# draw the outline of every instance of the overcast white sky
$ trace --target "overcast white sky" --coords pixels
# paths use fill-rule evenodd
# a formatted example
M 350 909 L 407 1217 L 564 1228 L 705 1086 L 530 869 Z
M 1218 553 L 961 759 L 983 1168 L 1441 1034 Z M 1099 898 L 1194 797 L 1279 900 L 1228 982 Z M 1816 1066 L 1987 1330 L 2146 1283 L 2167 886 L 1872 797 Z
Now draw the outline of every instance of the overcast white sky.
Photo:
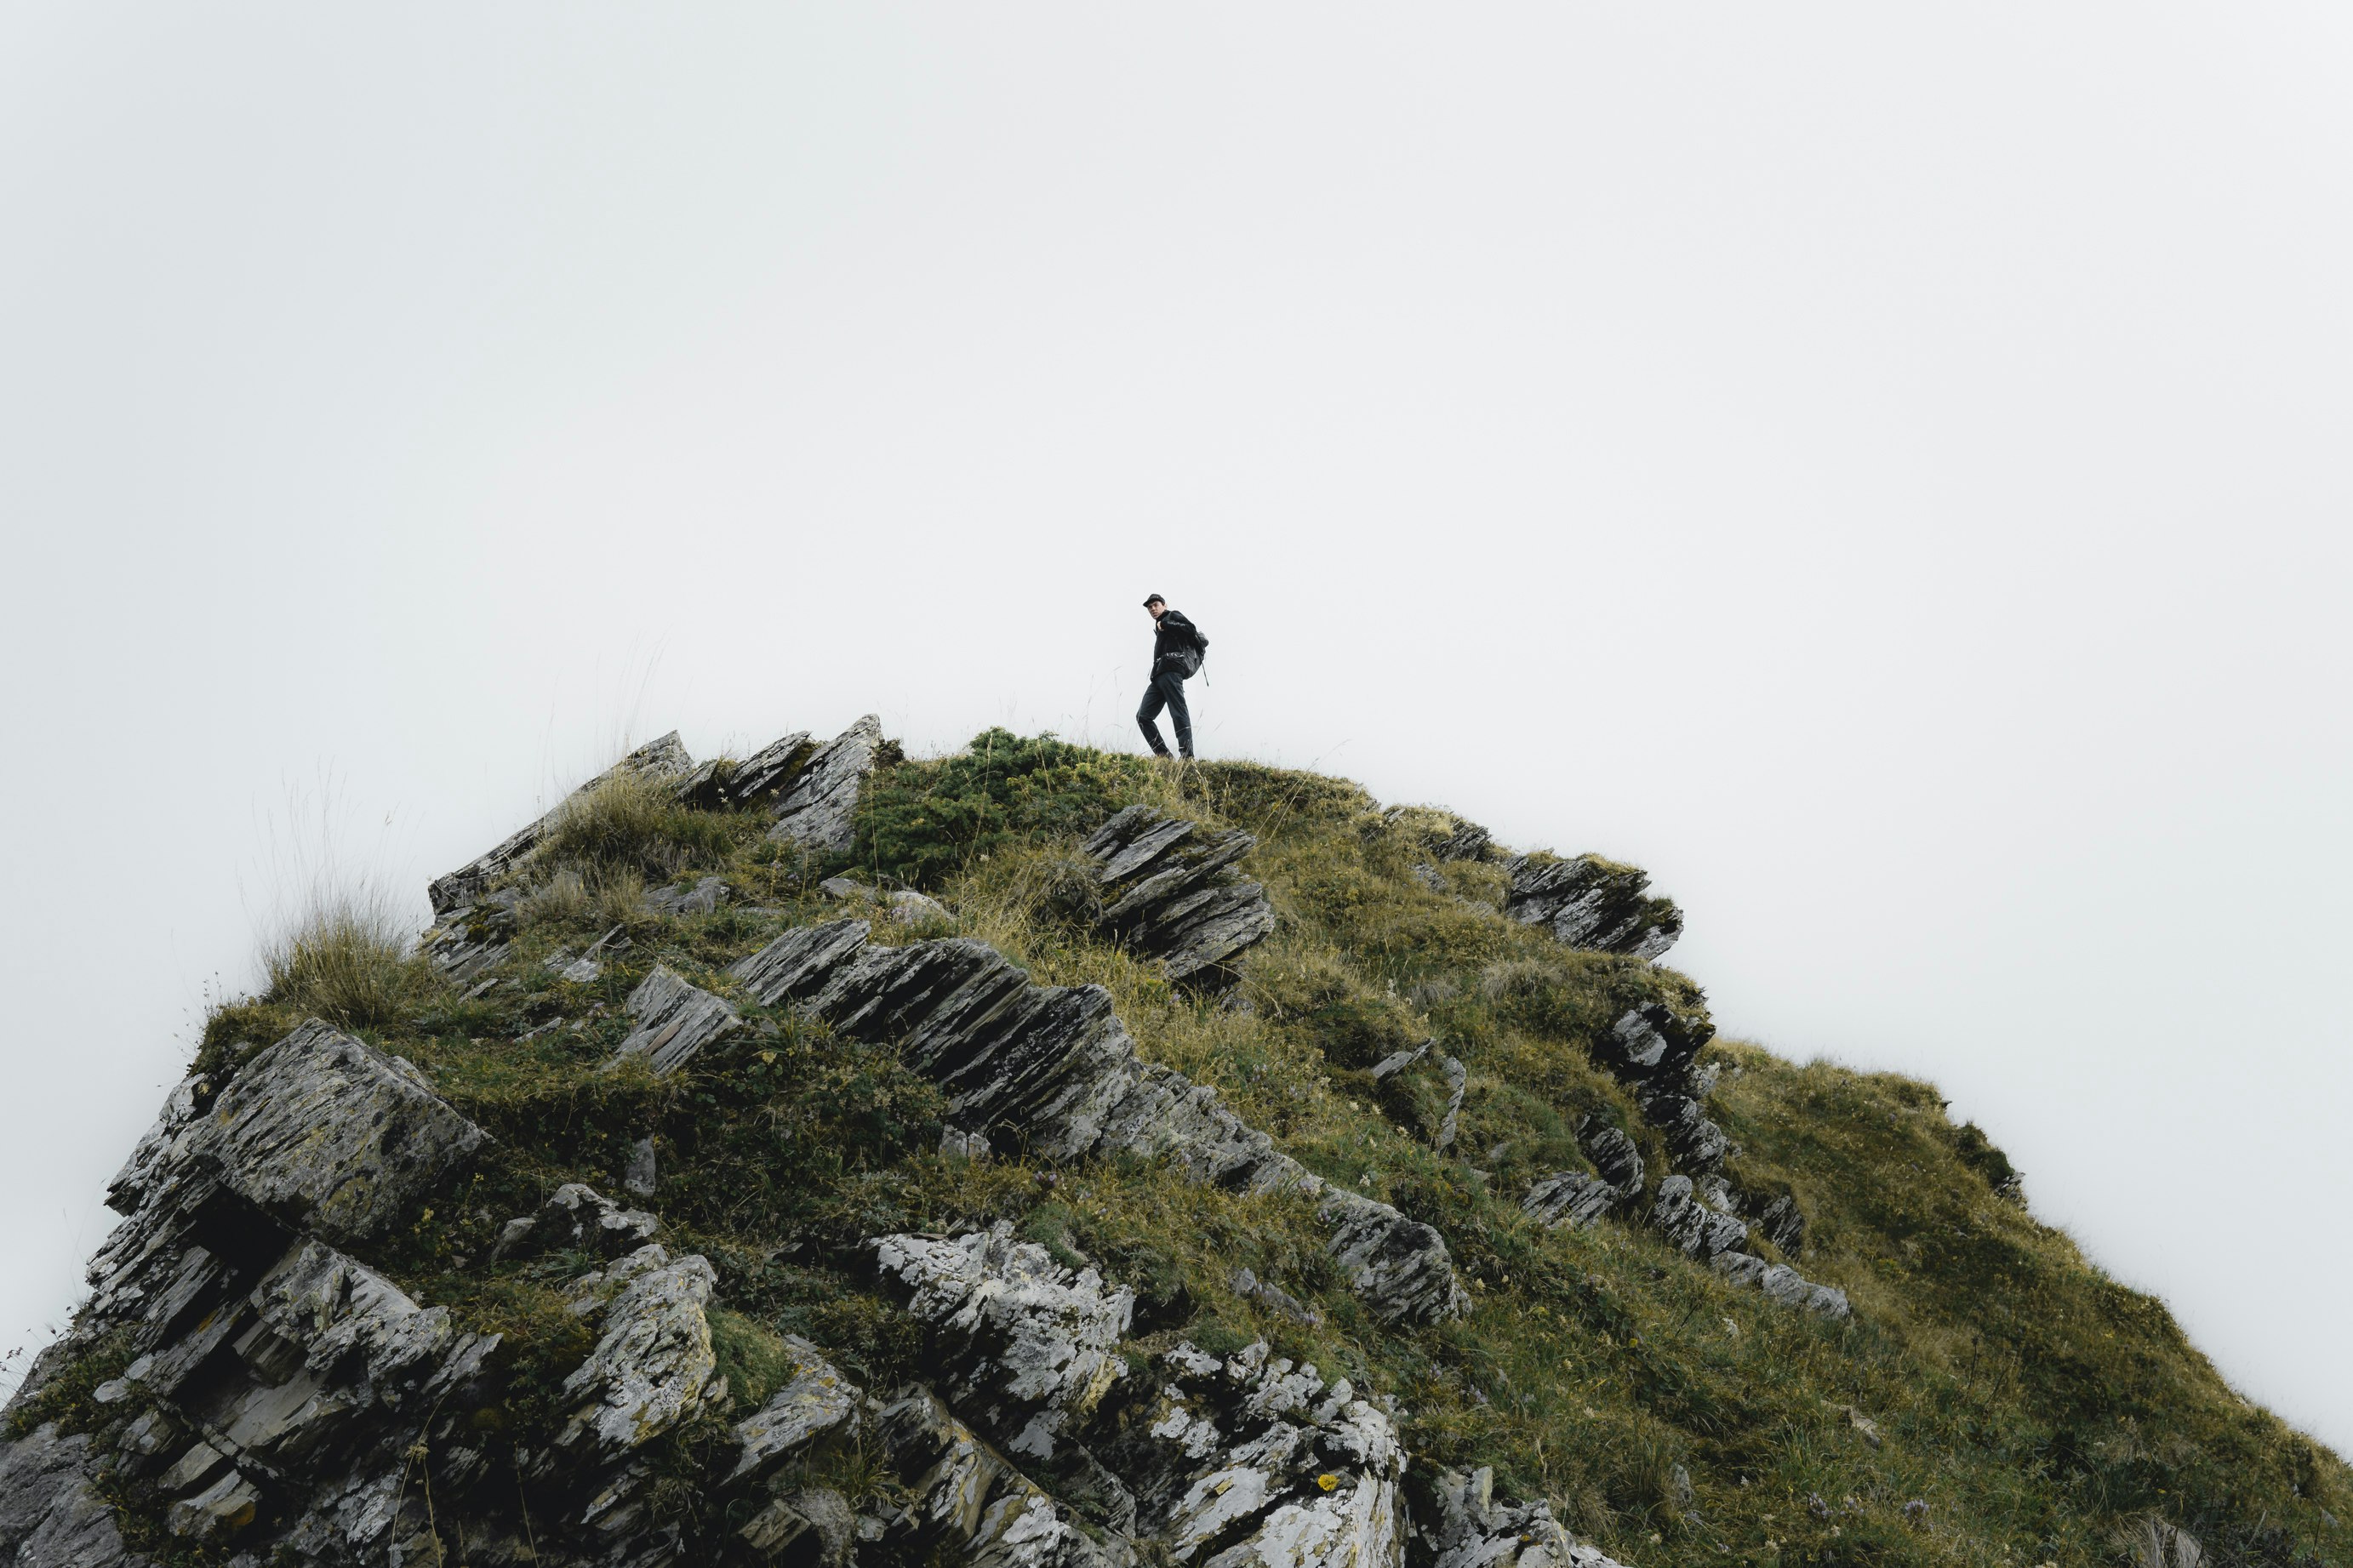
M 2353 1183 L 2347 595 L 2353 557 L 2353 21 L 2323 5 L 1560 7 L 875 5 L 806 7 L 51 5 L 0 8 L 0 552 L 7 728 L 0 1118 L 0 1350 L 59 1317 L 108 1219 L 96 1196 L 179 1072 L 206 982 L 248 983 L 255 929 L 324 814 L 346 871 L 384 875 L 406 900 L 635 739 L 677 725 L 697 754 L 878 711 L 915 749 L 949 748 L 992 721 L 1132 745 L 1148 589 L 1165 592 L 1214 637 L 1202 748 L 1348 773 L 1385 799 L 1449 803 L 1520 845 L 1600 850 L 1647 865 L 1690 920 L 1673 960 L 1708 986 L 1728 1033 L 1935 1079 L 2022 1165 L 2035 1205 L 2121 1278 L 2162 1293 L 2241 1388 L 2353 1450 L 2352 1258 L 2336 1222 Z

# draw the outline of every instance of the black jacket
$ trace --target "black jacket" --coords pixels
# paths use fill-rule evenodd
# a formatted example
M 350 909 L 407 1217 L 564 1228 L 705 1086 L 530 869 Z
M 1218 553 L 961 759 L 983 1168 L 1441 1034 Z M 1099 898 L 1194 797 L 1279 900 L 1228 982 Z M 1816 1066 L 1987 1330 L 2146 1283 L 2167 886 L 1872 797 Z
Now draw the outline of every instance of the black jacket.
M 1199 665 L 1200 638 L 1197 630 L 1187 617 L 1172 608 L 1165 609 L 1155 625 L 1153 671 L 1154 678 L 1172 673 L 1185 679 L 1197 672 Z

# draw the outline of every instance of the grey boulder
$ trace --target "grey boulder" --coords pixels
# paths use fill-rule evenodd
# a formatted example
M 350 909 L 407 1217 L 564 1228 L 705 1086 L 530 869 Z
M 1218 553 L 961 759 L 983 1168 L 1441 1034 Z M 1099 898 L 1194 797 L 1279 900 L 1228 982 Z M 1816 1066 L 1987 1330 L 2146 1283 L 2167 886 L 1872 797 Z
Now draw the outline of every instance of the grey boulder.
M 202 1113 L 176 1090 L 162 1121 L 109 1187 L 109 1203 L 125 1213 L 141 1206 L 156 1175 L 195 1166 L 211 1173 L 237 1195 L 287 1225 L 299 1225 L 331 1241 L 346 1242 L 380 1234 L 472 1157 L 484 1139 L 480 1130 L 441 1100 L 412 1065 L 313 1019 L 249 1062 Z

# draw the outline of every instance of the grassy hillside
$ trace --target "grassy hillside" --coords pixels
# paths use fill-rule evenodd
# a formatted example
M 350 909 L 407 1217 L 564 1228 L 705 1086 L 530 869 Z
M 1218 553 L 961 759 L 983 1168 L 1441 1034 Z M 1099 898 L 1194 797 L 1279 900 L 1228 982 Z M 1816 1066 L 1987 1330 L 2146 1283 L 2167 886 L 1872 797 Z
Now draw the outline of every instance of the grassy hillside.
M 411 1058 L 499 1142 L 469 1202 L 429 1214 L 379 1264 L 419 1297 L 507 1333 L 500 1422 L 522 1435 L 550 1420 L 549 1392 L 588 1346 L 554 1283 L 579 1259 L 485 1262 L 499 1225 L 568 1179 L 616 1193 L 638 1140 L 655 1140 L 662 1218 L 720 1269 L 720 1340 L 741 1410 L 775 1384 L 778 1333 L 804 1333 L 872 1387 L 921 1375 L 919 1335 L 870 1288 L 857 1247 L 871 1234 L 1007 1220 L 1069 1261 L 1082 1257 L 1138 1292 L 1137 1348 L 1234 1348 L 1252 1338 L 1399 1399 L 1416 1466 L 1493 1466 L 1499 1489 L 1551 1500 L 1569 1527 L 1633 1564 L 2065 1564 L 2117 1562 L 2119 1523 L 2151 1511 L 2189 1529 L 2219 1563 L 2353 1563 L 2353 1480 L 2337 1458 L 2232 1393 L 2157 1301 L 2117 1286 L 2018 1204 L 2006 1161 L 1920 1081 L 1790 1062 L 1719 1037 L 1714 1113 L 1740 1146 L 1730 1168 L 1744 1191 L 1794 1194 L 1809 1222 L 1799 1267 L 1852 1298 L 1849 1323 L 1770 1307 L 1626 1222 L 1553 1232 L 1517 1206 L 1535 1177 L 1585 1166 L 1572 1132 L 1589 1115 L 1632 1134 L 1657 1172 L 1666 1161 L 1623 1089 L 1588 1060 L 1587 1045 L 1634 1000 L 1700 1004 L 1695 983 L 1662 965 L 1581 952 L 1502 918 L 1499 864 L 1448 864 L 1442 891 L 1415 873 L 1431 817 L 1384 814 L 1355 784 L 1243 763 L 1204 763 L 1173 777 L 1133 759 L 992 731 L 955 758 L 890 761 L 869 791 L 855 855 L 818 868 L 765 840 L 765 816 L 689 811 L 625 776 L 582 802 L 517 878 L 532 889 L 504 984 L 468 1001 L 360 925 L 329 923 L 276 957 L 272 992 L 212 1018 L 203 1064 L 218 1073 L 317 1011 Z M 1142 1163 L 1048 1169 L 1013 1154 L 978 1165 L 940 1157 L 940 1093 L 879 1048 L 747 1004 L 756 1022 L 670 1079 L 598 1070 L 625 1030 L 621 1001 L 657 961 L 741 1001 L 720 970 L 789 925 L 840 914 L 814 882 L 839 869 L 938 896 L 953 922 L 876 929 L 882 942 L 959 931 L 990 940 L 1043 981 L 1106 985 L 1144 1054 L 1201 1079 L 1322 1176 L 1388 1201 L 1441 1230 L 1477 1305 L 1465 1320 L 1407 1331 L 1375 1324 L 1337 1277 L 1305 1202 L 1226 1194 Z M 1259 836 L 1248 870 L 1268 887 L 1282 924 L 1245 962 L 1234 1001 L 1188 995 L 1064 917 L 1078 837 L 1134 801 Z M 1376 1060 L 1435 1034 L 1471 1073 L 1454 1145 L 1433 1148 L 1446 1087 L 1434 1069 L 1373 1079 Z M 644 912 L 645 885 L 714 872 L 737 891 L 717 912 L 678 920 Z M 620 926 L 598 978 L 575 985 L 542 963 Z M 1242 1266 L 1313 1308 L 1313 1325 L 1234 1293 Z M 715 1420 L 678 1440 L 679 1475 L 721 1429 Z M 60 1378 L 42 1403 L 58 1414 L 95 1377 Z M 683 1479 L 663 1507 L 702 1506 Z

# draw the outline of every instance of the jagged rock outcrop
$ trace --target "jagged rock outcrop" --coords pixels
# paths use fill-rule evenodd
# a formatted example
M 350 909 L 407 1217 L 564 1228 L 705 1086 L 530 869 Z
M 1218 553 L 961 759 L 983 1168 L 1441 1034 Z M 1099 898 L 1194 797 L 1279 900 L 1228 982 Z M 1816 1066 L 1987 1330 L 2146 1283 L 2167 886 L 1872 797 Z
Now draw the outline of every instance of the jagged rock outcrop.
M 217 1186 L 280 1222 L 344 1244 L 380 1233 L 474 1153 L 484 1134 L 441 1101 L 412 1066 L 313 1019 L 255 1058 L 216 1097 L 202 1079 L 184 1082 L 108 1189 L 109 1205 L 136 1218 L 156 1205 L 199 1205 Z M 137 1224 L 117 1232 L 100 1256 L 101 1265 L 141 1231 Z
M 1345 1379 L 1328 1384 L 1315 1368 L 1274 1356 L 1262 1340 L 1222 1361 L 1184 1342 L 1156 1359 L 1162 1386 L 1141 1429 L 1112 1459 L 1134 1491 L 1139 1526 L 1161 1542 L 1171 1562 L 1219 1568 L 1286 1568 L 1309 1563 L 1357 1568 L 1401 1568 L 1404 1527 L 1398 1488 L 1406 1459 L 1390 1411 L 1358 1394 Z
M 1252 836 L 1238 831 L 1215 832 L 1139 804 L 1121 811 L 1098 828 L 1082 847 L 1095 868 L 1094 902 L 1087 911 L 1099 931 L 1143 955 L 1158 960 L 1170 980 L 1208 982 L 1229 979 L 1232 961 L 1274 930 L 1274 914 L 1262 887 L 1231 868 L 1256 844 Z
M 1740 1247 L 1747 1238 L 1747 1225 L 1725 1202 L 1720 1182 L 1703 1191 L 1685 1174 L 1672 1174 L 1661 1181 L 1651 1216 L 1651 1224 L 1673 1245 L 1691 1257 L 1704 1261 Z
M 735 1008 L 723 999 L 690 984 L 669 968 L 659 963 L 631 993 L 625 1006 L 636 1026 L 618 1046 L 608 1067 L 616 1067 L 634 1058 L 642 1058 L 656 1077 L 668 1077 L 691 1061 L 702 1049 L 740 1026 L 741 1019 Z
M 855 840 L 855 815 L 866 779 L 873 771 L 882 742 L 879 716 L 868 714 L 818 749 L 800 767 L 773 806 L 774 823 L 767 837 L 819 856 L 845 853 Z
M 111 1568 L 117 1564 L 143 1564 L 148 1561 L 129 1552 L 122 1540 L 114 1509 L 97 1490 L 90 1480 L 102 1460 L 87 1434 L 63 1435 L 53 1423 L 41 1425 L 15 1444 L 0 1447 L 0 1561 L 33 1568 Z
M 950 1547 L 968 1568 L 1132 1568 L 1137 1554 L 1123 1540 L 1103 1544 L 1070 1521 L 1051 1498 L 996 1453 L 931 1393 L 920 1389 L 912 1391 L 878 1414 L 873 1423 L 881 1447 L 905 1482 L 911 1500 L 876 1521 L 875 1537 L 885 1550 L 919 1562 L 931 1550 Z
M 1092 1268 L 1075 1272 L 1060 1265 L 1039 1246 L 1013 1240 L 1009 1223 L 953 1239 L 894 1234 L 871 1241 L 879 1271 L 913 1315 L 933 1330 L 928 1347 L 939 1369 L 939 1385 L 966 1417 L 976 1421 L 1011 1453 L 1043 1458 L 1053 1457 L 1056 1434 L 1091 1411 L 1126 1370 L 1117 1350 L 1133 1320 L 1134 1294 L 1124 1288 L 1108 1289 Z
M 1413 1531 L 1433 1568 L 1624 1568 L 1599 1549 L 1578 1542 L 1553 1516 L 1547 1502 L 1511 1505 L 1493 1498 L 1492 1470 L 1483 1467 L 1468 1475 L 1446 1470 L 1436 1478 L 1437 1519 Z
M 115 1346 L 128 1364 L 92 1397 L 122 1415 L 95 1434 L 63 1437 L 47 1427 L 0 1458 L 13 1482 L 5 1517 L 28 1523 L 23 1535 L 0 1522 L 0 1546 L 17 1563 L 128 1562 L 95 1480 L 110 1470 L 156 1487 L 172 1531 L 199 1537 L 243 1529 L 261 1519 L 323 1555 L 378 1555 L 417 1526 L 396 1499 L 401 1453 L 464 1420 L 469 1392 L 498 1339 L 459 1331 L 445 1307 L 425 1307 L 340 1247 L 383 1234 L 464 1171 L 484 1135 L 435 1096 L 411 1066 L 312 1021 L 252 1059 L 215 1096 L 201 1079 L 180 1085 L 108 1193 L 127 1217 L 92 1263 L 93 1293 L 58 1356 Z M 39 1394 L 37 1378 L 17 1397 Z
M 659 1244 L 649 1244 L 575 1283 L 571 1310 L 603 1329 L 596 1346 L 562 1385 L 561 1394 L 577 1405 L 539 1466 L 543 1469 L 575 1457 L 609 1465 L 629 1458 L 646 1444 L 691 1417 L 723 1391 L 705 1310 L 717 1279 L 708 1260 L 694 1255 L 673 1260 Z M 589 1518 L 624 1500 L 609 1489 L 585 1517 Z
M 1595 1059 L 1632 1089 L 1644 1120 L 1662 1133 L 1678 1172 L 1661 1182 L 1648 1221 L 1687 1256 L 1710 1263 L 1736 1283 L 1762 1285 L 1772 1275 L 1768 1299 L 1840 1320 L 1850 1314 L 1844 1292 L 1807 1281 L 1785 1265 L 1769 1264 L 1741 1250 L 1748 1242 L 1749 1226 L 1723 1173 L 1724 1162 L 1735 1150 L 1728 1136 L 1704 1111 L 1704 1100 L 1715 1083 L 1714 1069 L 1698 1070 L 1694 1060 L 1714 1032 L 1704 1013 L 1681 1013 L 1660 1003 L 1626 1011 L 1595 1049 Z M 1802 1242 L 1805 1217 L 1787 1194 L 1763 1208 L 1772 1224 L 1760 1226 L 1776 1246 Z M 1567 1189 L 1546 1194 L 1565 1218 L 1599 1200 L 1580 1184 L 1568 1183 Z M 1535 1213 L 1536 1193 L 1531 1192 L 1527 1206 Z
M 1756 1213 L 1756 1226 L 1785 1256 L 1797 1257 L 1803 1252 L 1808 1222 L 1794 1195 L 1785 1192 L 1766 1202 Z
M 1384 1320 L 1429 1322 L 1463 1310 L 1468 1303 L 1440 1235 L 1382 1204 L 1328 1184 L 1273 1148 L 1267 1135 L 1245 1125 L 1210 1089 L 1166 1067 L 1143 1063 L 1102 987 L 1040 987 L 988 945 L 970 939 L 939 939 L 891 949 L 871 945 L 869 922 L 852 920 L 791 931 L 729 971 L 763 1005 L 787 1003 L 856 1038 L 900 1043 L 905 1061 L 945 1088 L 955 1125 L 984 1134 L 996 1148 L 1024 1147 L 1041 1158 L 1062 1162 L 1121 1152 L 1172 1161 L 1198 1181 L 1263 1193 L 1290 1192 L 1313 1200 L 1331 1231 L 1331 1250 L 1358 1295 Z
M 1639 1197 L 1644 1184 L 1644 1166 L 1639 1152 L 1626 1133 L 1613 1127 L 1595 1125 L 1589 1117 L 1578 1131 L 1579 1146 L 1597 1169 L 1593 1172 L 1562 1172 L 1537 1180 L 1523 1200 L 1522 1208 L 1537 1220 L 1554 1227 L 1585 1228 Z
M 571 800 L 586 795 L 617 774 L 628 773 L 656 779 L 683 780 L 693 771 L 694 763 L 674 731 L 635 751 L 573 793 L 570 797 L 469 864 L 431 882 L 427 896 L 437 921 L 444 921 L 462 907 L 474 904 L 490 885 L 513 869 L 546 836 Z
M 1637 868 L 1587 855 L 1566 860 L 1521 856 L 1509 862 L 1511 881 L 1505 913 L 1517 921 L 1544 927 L 1566 945 L 1655 960 L 1680 937 L 1683 917 L 1671 900 L 1647 896 L 1648 875 Z
M 1676 1165 L 1694 1174 L 1716 1173 L 1732 1149 L 1729 1139 L 1704 1112 L 1704 1100 L 1714 1079 L 1694 1069 L 1695 1057 L 1713 1036 L 1713 1026 L 1704 1012 L 1683 1013 L 1657 1002 L 1626 1011 L 1594 1048 L 1597 1061 L 1634 1091 L 1645 1121 L 1662 1133 Z
M 511 888 L 483 896 L 479 901 L 455 909 L 423 935 L 418 949 L 438 973 L 454 984 L 469 984 L 507 958 L 517 926 L 517 909 L 522 895 Z
M 718 788 L 723 804 L 747 806 L 769 796 L 791 783 L 807 763 L 813 750 L 809 731 L 800 731 L 781 737 L 735 765 Z

